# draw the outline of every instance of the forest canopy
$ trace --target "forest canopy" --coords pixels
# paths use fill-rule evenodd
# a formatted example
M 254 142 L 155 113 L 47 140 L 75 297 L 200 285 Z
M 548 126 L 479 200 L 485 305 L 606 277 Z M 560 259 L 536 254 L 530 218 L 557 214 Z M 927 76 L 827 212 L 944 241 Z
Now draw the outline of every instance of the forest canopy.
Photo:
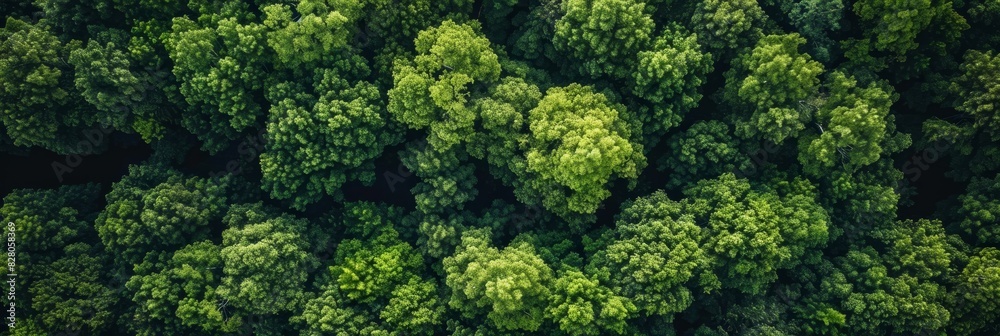
M 1000 335 L 1000 3 L 992 0 L 236 0 L 8 0 L 0 4 L 0 197 L 0 216 L 8 242 L 8 293 L 3 299 L 5 335 L 838 335 Z

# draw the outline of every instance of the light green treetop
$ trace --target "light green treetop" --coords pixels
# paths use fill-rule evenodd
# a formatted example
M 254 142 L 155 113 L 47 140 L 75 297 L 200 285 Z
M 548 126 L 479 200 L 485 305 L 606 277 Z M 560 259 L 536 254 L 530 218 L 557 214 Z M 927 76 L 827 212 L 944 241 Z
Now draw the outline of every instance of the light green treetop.
M 630 141 L 638 131 L 629 129 L 620 114 L 626 113 L 621 105 L 612 104 L 604 95 L 595 92 L 589 87 L 572 84 L 565 87 L 550 88 L 537 106 L 529 112 L 529 124 L 531 135 L 525 155 L 527 159 L 527 171 L 534 176 L 525 182 L 526 188 L 521 190 L 518 196 L 528 200 L 537 195 L 545 207 L 563 217 L 591 214 L 596 211 L 600 203 L 610 195 L 606 185 L 614 178 L 635 179 L 646 164 L 641 145 Z
M 533 331 L 538 329 L 542 323 L 550 292 L 548 287 L 553 279 L 553 272 L 535 252 L 533 246 L 526 242 L 515 243 L 501 250 L 492 246 L 490 229 L 477 229 L 466 231 L 462 237 L 462 242 L 457 248 L 454 255 L 445 258 L 443 262 L 446 278 L 446 283 L 453 291 L 448 305 L 470 318 L 485 313 L 490 322 L 501 330 L 520 330 Z
M 725 99 L 744 108 L 749 112 L 749 121 L 737 124 L 737 134 L 743 137 L 759 136 L 776 143 L 780 143 L 790 137 L 796 137 L 812 119 L 811 115 L 800 107 L 805 100 L 817 94 L 820 82 L 819 76 L 823 71 L 822 65 L 797 49 L 806 41 L 797 34 L 769 35 L 759 40 L 753 49 L 734 60 L 732 69 L 726 75 Z
M 388 92 L 389 100 L 388 110 L 399 121 L 413 129 L 429 129 L 428 141 L 437 150 L 444 151 L 454 145 L 467 141 L 473 132 L 473 127 L 477 119 L 476 110 L 467 105 L 475 91 L 473 86 L 479 83 L 490 83 L 499 80 L 500 64 L 487 39 L 480 33 L 477 25 L 457 24 L 449 20 L 436 27 L 432 27 L 420 32 L 415 41 L 417 56 L 410 62 L 398 63 L 393 71 L 394 87 Z

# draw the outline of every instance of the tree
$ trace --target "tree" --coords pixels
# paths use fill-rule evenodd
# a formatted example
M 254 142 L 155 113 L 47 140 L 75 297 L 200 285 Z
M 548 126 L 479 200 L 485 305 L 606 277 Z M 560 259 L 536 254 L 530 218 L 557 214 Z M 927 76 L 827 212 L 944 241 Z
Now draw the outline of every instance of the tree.
M 746 110 L 749 115 L 747 121 L 737 124 L 736 134 L 747 139 L 758 135 L 765 139 L 779 144 L 787 138 L 797 136 L 811 120 L 812 116 L 800 107 L 805 100 L 816 95 L 819 87 L 819 76 L 823 70 L 822 65 L 814 60 L 807 54 L 799 53 L 798 48 L 806 41 L 796 33 L 785 35 L 768 35 L 759 40 L 752 50 L 733 61 L 733 67 L 726 75 L 725 96 L 726 100 Z
M 607 281 L 614 291 L 633 301 L 638 309 L 646 315 L 665 315 L 669 321 L 673 314 L 679 313 L 692 304 L 694 297 L 692 290 L 702 285 L 706 291 L 713 289 L 717 280 L 708 270 L 712 261 L 702 246 L 702 230 L 695 224 L 690 216 L 682 216 L 682 207 L 680 203 L 671 200 L 661 192 L 635 199 L 625 204 L 609 243 L 606 248 L 596 252 L 587 270 L 603 281 Z
M 290 199 L 293 207 L 300 209 L 318 200 L 325 194 L 341 198 L 340 186 L 349 180 L 358 179 L 370 185 L 375 179 L 373 159 L 382 153 L 384 147 L 398 142 L 398 133 L 391 124 L 378 88 L 367 82 L 348 83 L 336 70 L 326 70 L 317 75 L 316 91 L 323 93 L 317 100 L 310 98 L 303 104 L 291 98 L 285 98 L 272 106 L 268 126 L 266 148 L 260 159 L 263 189 L 270 191 L 272 197 L 278 199 Z
M 82 100 L 73 85 L 73 69 L 64 62 L 71 52 L 81 46 L 78 41 L 61 42 L 50 30 L 45 21 L 32 24 L 13 18 L 7 18 L 6 25 L 0 32 L 0 98 L 0 119 L 14 145 L 21 146 L 40 146 L 58 153 L 93 153 L 97 148 L 78 147 L 75 140 L 83 140 L 81 133 L 84 128 L 95 124 L 85 104 L 79 104 Z
M 963 40 L 971 42 L 969 45 L 982 46 L 996 46 L 1000 39 L 990 33 L 996 28 L 996 24 L 1000 22 L 1000 7 L 996 3 L 986 2 L 977 2 L 975 3 L 967 2 L 965 3 L 956 5 L 958 11 L 964 14 L 967 19 L 970 26 L 970 31 L 963 33 Z
M 190 2 L 194 8 L 190 8 L 187 1 L 151 2 L 140 0 L 111 0 L 110 2 L 114 10 L 122 14 L 127 22 L 137 26 L 145 22 L 164 20 L 168 21 L 174 17 L 182 16 L 188 13 L 192 9 L 197 10 L 198 3 L 203 1 L 196 1 Z
M 251 21 L 255 17 L 236 5 L 224 5 L 224 12 L 217 14 L 205 14 L 196 22 L 184 17 L 174 18 L 171 30 L 165 37 L 164 44 L 174 64 L 173 72 L 180 83 L 179 91 L 184 97 L 188 105 L 181 121 L 182 126 L 203 141 L 202 148 L 214 154 L 222 149 L 242 132 L 258 124 L 263 111 L 260 102 L 255 99 L 255 92 L 264 87 L 266 77 L 265 66 L 270 58 L 266 45 L 266 26 Z
M 128 268 L 137 263 L 149 252 L 173 251 L 192 242 L 207 238 L 211 225 L 221 220 L 230 199 L 227 179 L 214 180 L 195 177 L 188 178 L 173 170 L 154 165 L 130 166 L 129 174 L 114 184 L 106 197 L 108 204 L 96 221 L 94 225 L 105 247 L 115 255 L 116 262 L 123 267 Z
M 222 276 L 223 261 L 221 255 L 221 247 L 208 241 L 201 241 L 186 246 L 176 251 L 163 267 L 147 274 L 136 275 L 128 281 L 127 287 L 133 294 L 131 299 L 135 304 L 135 311 L 131 318 L 136 322 L 130 324 L 138 335 L 155 335 L 168 333 L 195 333 L 234 332 L 240 323 L 239 313 L 231 312 L 226 301 L 216 293 Z
M 897 2 L 891 2 L 883 0 L 865 0 L 854 3 L 853 9 L 866 26 L 866 35 L 872 39 L 877 50 L 889 51 L 901 56 L 911 50 L 916 49 L 919 43 L 916 39 L 920 33 L 931 26 L 932 22 L 936 20 L 939 15 L 957 15 L 952 8 L 952 3 L 948 1 L 912 0 Z
M 733 137 L 731 128 L 722 121 L 714 120 L 709 120 L 696 123 L 686 130 L 673 136 L 668 140 L 672 155 L 663 157 L 658 164 L 658 170 L 664 170 L 669 172 L 667 187 L 681 187 L 692 184 L 703 179 L 710 179 L 728 172 L 736 172 L 753 171 L 757 168 L 747 155 L 741 151 L 740 142 L 738 138 Z
M 991 135 L 993 141 L 1000 140 L 1000 134 L 997 130 L 1000 126 L 1000 110 L 997 106 L 1000 98 L 1000 81 L 994 75 L 1000 68 L 1000 56 L 995 55 L 992 51 L 981 52 L 976 50 L 970 50 L 965 54 L 961 69 L 962 73 L 952 85 L 952 89 L 958 96 L 958 105 L 956 109 L 972 116 L 974 121 L 973 126 Z
M 963 31 L 969 28 L 965 18 L 957 13 L 952 2 L 945 0 L 912 0 L 900 1 L 866 0 L 854 2 L 853 9 L 860 19 L 859 25 L 864 35 L 863 39 L 848 39 L 841 42 L 848 60 L 847 67 L 857 69 L 857 72 L 871 74 L 888 69 L 896 82 L 918 78 L 927 77 L 928 85 L 921 88 L 929 94 L 935 94 L 935 86 L 946 86 L 943 78 L 936 78 L 932 71 L 947 71 L 950 62 L 933 62 L 949 53 L 949 49 L 954 46 L 961 36 Z
M 74 67 L 76 88 L 85 100 L 97 110 L 94 120 L 103 125 L 108 125 L 124 132 L 138 132 L 147 143 L 165 137 L 166 127 L 172 125 L 173 109 L 167 97 L 159 86 L 167 83 L 159 83 L 168 73 L 151 71 L 132 71 L 133 60 L 112 41 L 103 45 L 91 39 L 85 48 L 77 49 L 71 52 L 68 60 Z
M 68 1 L 70 0 L 37 0 L 33 3 L 44 15 L 51 22 L 53 26 L 60 35 L 75 38 L 86 35 L 90 29 L 97 28 L 110 23 L 113 14 L 110 1 L 98 0 Z
M 899 274 L 906 274 L 919 279 L 934 280 L 938 277 L 946 275 L 949 270 L 951 259 L 943 225 L 940 221 L 921 219 L 916 221 L 912 220 L 904 220 L 895 222 L 892 226 L 880 228 L 870 234 L 887 247 L 882 256 L 889 271 Z
M 390 227 L 364 240 L 356 239 L 345 239 L 339 243 L 334 260 L 335 266 L 330 267 L 331 274 L 343 295 L 352 300 L 364 303 L 372 302 L 379 298 L 389 297 L 393 289 L 408 282 L 410 278 L 414 277 L 423 264 L 423 259 L 420 254 L 416 253 L 409 244 L 399 240 L 397 232 Z
M 513 23 L 520 25 L 508 39 L 512 54 L 522 58 L 540 63 L 545 60 L 558 61 L 558 52 L 551 42 L 554 36 L 556 23 L 562 16 L 562 1 L 556 0 L 541 0 L 537 6 L 531 7 L 529 12 L 520 17 L 516 16 L 517 20 Z
M 299 329 L 301 335 L 315 336 L 332 334 L 339 335 L 386 335 L 390 333 L 377 324 L 377 317 L 359 309 L 355 305 L 350 305 L 334 286 L 329 286 L 318 296 L 305 302 L 304 307 L 301 314 L 291 317 L 290 322 L 299 325 L 303 325 Z
M 336 50 L 347 47 L 353 24 L 357 19 L 363 3 L 359 1 L 317 0 L 301 0 L 295 8 L 295 13 L 285 4 L 266 5 L 262 10 L 266 15 L 264 23 L 271 31 L 267 33 L 267 43 L 275 52 L 277 59 L 282 63 L 292 67 L 296 67 L 339 56 Z M 293 16 L 298 17 L 293 21 Z
M 698 2 L 693 16 L 691 16 L 690 26 L 711 50 L 735 49 L 753 44 L 760 33 L 759 24 L 767 17 L 756 0 L 740 0 L 736 1 L 714 0 L 703 0 Z
M 822 187 L 821 197 L 830 214 L 832 224 L 829 228 L 831 242 L 830 246 L 841 246 L 845 248 L 851 243 L 862 244 L 869 236 L 869 232 L 879 225 L 893 225 L 899 205 L 903 197 L 899 193 L 898 182 L 905 177 L 896 167 L 892 159 L 884 158 L 873 165 L 854 173 L 836 171 L 831 174 L 828 186 Z M 841 242 L 833 243 L 834 239 Z
M 113 308 L 119 300 L 116 294 L 104 281 L 108 280 L 106 266 L 108 261 L 105 255 L 98 249 L 85 243 L 73 243 L 64 247 L 64 257 L 48 265 L 43 265 L 40 273 L 44 275 L 32 284 L 28 291 L 31 296 L 31 307 L 38 315 L 34 317 L 45 330 L 54 332 L 77 333 L 84 332 L 99 333 L 112 325 L 113 317 Z
M 996 331 L 1000 331 L 997 325 L 987 322 L 996 320 L 1000 315 L 1000 277 L 1000 251 L 995 248 L 989 247 L 980 250 L 971 258 L 958 277 L 958 283 L 955 288 L 953 313 L 956 321 L 952 329 L 959 334 L 965 335 L 981 333 L 988 334 Z
M 560 270 L 560 276 L 553 282 L 549 305 L 546 311 L 546 316 L 557 322 L 561 330 L 572 335 L 597 335 L 603 333 L 609 333 L 622 334 L 625 330 L 627 318 L 636 311 L 636 306 L 628 299 L 617 295 L 609 288 L 600 284 L 595 277 L 588 277 L 578 270 L 572 269 Z
M 550 291 L 548 286 L 553 279 L 552 271 L 535 252 L 534 247 L 525 242 L 516 243 L 499 250 L 492 245 L 490 229 L 476 229 L 466 231 L 462 236 L 462 243 L 457 247 L 454 255 L 445 258 L 443 262 L 446 278 L 446 283 L 452 290 L 449 306 L 459 311 L 468 319 L 484 313 L 492 324 L 502 330 L 516 330 L 535 331 L 541 326 Z
M 734 298 L 731 302 L 727 300 L 726 304 L 728 305 L 723 314 L 718 315 L 710 325 L 720 325 L 715 328 L 731 334 L 752 335 L 787 335 L 802 334 L 803 332 L 795 322 L 788 319 L 788 305 L 781 301 L 778 295 L 769 295 L 746 298 Z
M 451 255 L 454 249 L 460 242 L 461 234 L 465 229 L 462 216 L 454 215 L 444 218 L 436 214 L 431 214 L 424 216 L 419 225 L 418 230 L 420 235 L 418 239 L 417 245 L 423 253 L 433 258 L 441 258 Z
M 890 116 L 890 107 L 896 98 L 890 89 L 885 89 L 879 85 L 873 84 L 866 87 L 860 87 L 855 79 L 840 72 L 833 72 L 830 76 L 827 97 L 816 107 L 814 121 L 820 133 L 810 132 L 799 139 L 799 161 L 807 173 L 818 176 L 838 166 L 846 171 L 851 172 L 875 162 L 881 157 L 902 149 L 909 144 L 908 136 L 895 133 L 894 117 Z
M 828 238 L 829 218 L 824 208 L 817 204 L 815 187 L 807 180 L 775 181 L 770 184 L 780 187 L 770 190 L 753 190 L 747 179 L 738 179 L 731 173 L 727 173 L 714 180 L 704 180 L 685 190 L 684 211 L 706 230 L 704 249 L 713 257 L 718 276 L 724 287 L 736 289 L 744 293 L 753 294 L 763 293 L 767 286 L 778 279 L 777 270 L 818 261 L 817 249 L 825 246 Z
M 1000 201 L 994 196 L 1000 189 L 1000 173 L 991 180 L 977 177 L 972 179 L 968 186 L 965 194 L 959 196 L 960 205 L 955 212 L 958 216 L 958 227 L 964 233 L 971 238 L 970 240 L 986 246 L 1000 246 L 1000 229 L 997 224 L 1000 219 Z
M 470 155 L 478 159 L 484 159 L 489 163 L 492 175 L 510 185 L 515 185 L 517 181 L 517 172 L 523 171 L 526 162 L 521 150 L 521 143 L 527 139 L 528 111 L 537 106 L 542 97 L 542 93 L 537 85 L 517 77 L 504 77 L 498 85 L 491 87 L 489 96 L 475 100 L 475 104 L 481 119 L 482 131 L 474 133 L 466 149 Z
M 465 204 L 475 198 L 479 191 L 475 187 L 477 179 L 474 173 L 475 166 L 467 162 L 468 155 L 464 152 L 453 149 L 441 152 L 431 146 L 418 146 L 411 144 L 400 155 L 402 163 L 412 172 L 422 180 L 410 191 L 414 196 L 417 206 L 417 210 L 425 214 L 438 214 L 445 213 L 450 210 L 461 210 Z
M 436 283 L 432 281 L 419 280 L 412 277 L 408 282 L 393 289 L 388 303 L 380 313 L 379 317 L 399 331 L 412 334 L 432 335 L 444 319 L 445 307 L 438 296 Z
M 292 318 L 292 322 L 307 325 L 302 330 L 303 334 L 383 334 L 389 331 L 400 333 L 430 335 L 440 329 L 444 310 L 437 293 L 437 284 L 432 280 L 424 280 L 419 277 L 424 266 L 423 257 L 412 249 L 411 245 L 401 240 L 396 230 L 397 224 L 402 216 L 399 209 L 368 202 L 351 202 L 330 218 L 338 231 L 342 231 L 344 238 L 337 246 L 327 277 L 317 276 L 317 282 L 324 283 L 318 296 L 307 301 L 302 314 Z
M 19 259 L 32 260 L 28 256 L 38 253 L 38 258 L 51 253 L 61 254 L 63 247 L 92 235 L 91 221 L 99 210 L 100 187 L 99 184 L 65 185 L 53 190 L 39 189 L 16 189 L 3 197 L 3 205 L 0 209 L 0 215 L 5 221 L 16 223 L 17 239 L 31 243 L 17 248 Z M 28 265 L 23 261 L 20 265 Z
M 923 121 L 922 130 L 925 135 L 923 141 L 934 148 L 935 152 L 949 158 L 949 165 L 952 169 L 948 172 L 948 176 L 958 181 L 968 181 L 974 176 L 991 176 L 1000 169 L 1000 148 L 993 146 L 994 141 L 991 133 L 988 129 L 976 127 L 971 123 L 956 121 L 950 121 L 933 117 Z M 916 172 L 912 166 L 907 168 L 907 173 L 912 175 Z M 919 164 L 915 166 L 918 172 L 922 168 Z
M 228 228 L 222 234 L 223 241 L 220 253 L 223 261 L 223 276 L 216 293 L 236 308 L 264 315 L 293 310 L 308 299 L 303 290 L 310 273 L 320 265 L 313 252 L 324 248 L 324 240 L 319 233 L 309 227 L 307 220 L 299 219 L 287 214 L 279 214 L 258 204 L 232 205 L 224 220 Z
M 586 86 L 572 84 L 566 87 L 550 88 L 536 107 L 529 112 L 529 125 L 531 133 L 526 152 L 528 177 L 522 177 L 524 186 L 515 191 L 519 199 L 530 204 L 537 204 L 537 200 L 547 208 L 565 219 L 580 215 L 590 215 L 596 211 L 600 203 L 610 195 L 606 187 L 613 177 L 628 179 L 635 179 L 645 164 L 642 145 L 630 141 L 638 132 L 630 128 L 623 119 L 624 107 L 609 102 L 605 96 Z
M 500 64 L 487 39 L 480 34 L 478 25 L 457 24 L 449 19 L 437 27 L 431 27 L 421 32 L 415 41 L 417 55 L 412 62 L 398 64 L 393 70 L 394 86 L 388 93 L 389 99 L 388 111 L 398 120 L 412 129 L 428 129 L 429 134 L 428 141 L 436 150 L 443 151 L 454 145 L 467 141 L 473 132 L 473 127 L 477 119 L 476 111 L 468 106 L 470 92 L 476 83 L 490 83 L 499 80 Z
M 403 0 L 399 1 L 383 0 L 375 0 L 370 2 L 370 10 L 365 17 L 373 35 L 385 40 L 387 44 L 397 43 L 408 44 L 423 30 L 440 22 L 447 21 L 463 22 L 468 20 L 473 9 L 474 1 L 464 0 L 433 1 L 427 0 Z
M 4 296 L 0 303 L 15 310 L 17 329 L 31 330 L 30 324 L 47 331 L 67 331 L 102 330 L 109 325 L 111 304 L 115 299 L 107 285 L 104 264 L 73 265 L 77 262 L 92 262 L 105 263 L 108 258 L 99 248 L 93 248 L 85 242 L 93 241 L 96 236 L 91 223 L 99 210 L 100 185 L 95 184 L 65 185 L 55 189 L 17 189 L 4 196 L 0 214 L 4 224 L 4 235 L 7 239 L 8 274 L 14 274 L 15 297 Z M 75 257 L 68 252 L 80 254 Z
M 782 11 L 787 15 L 790 22 L 807 41 L 812 56 L 818 60 L 825 63 L 833 59 L 832 51 L 835 41 L 829 36 L 840 29 L 844 13 L 844 3 L 840 0 L 829 1 L 815 0 L 783 0 L 778 2 Z
M 677 125 L 688 110 L 697 107 L 702 96 L 698 89 L 706 80 L 706 76 L 712 69 L 711 54 L 702 51 L 696 34 L 686 32 L 679 27 L 671 27 L 654 40 L 650 49 L 638 52 L 636 69 L 631 77 L 632 93 L 653 104 L 653 114 L 644 116 L 644 135 L 655 136 L 665 133 L 669 129 Z
M 839 303 L 839 311 L 846 315 L 848 333 L 878 334 L 940 332 L 950 319 L 951 314 L 943 305 L 946 294 L 939 284 L 922 280 L 906 274 L 896 276 L 891 275 L 879 256 L 871 247 L 850 250 L 846 256 L 836 259 L 837 269 L 832 277 L 825 279 L 822 288 L 833 297 L 827 300 Z
M 655 24 L 649 14 L 645 12 L 645 5 L 642 1 L 628 0 L 569 0 L 562 2 L 562 10 L 566 13 L 555 24 L 555 29 L 552 41 L 556 48 L 578 63 L 579 73 L 595 78 L 606 76 L 618 79 L 629 77 L 629 64 L 640 50 L 644 50 L 651 39 Z

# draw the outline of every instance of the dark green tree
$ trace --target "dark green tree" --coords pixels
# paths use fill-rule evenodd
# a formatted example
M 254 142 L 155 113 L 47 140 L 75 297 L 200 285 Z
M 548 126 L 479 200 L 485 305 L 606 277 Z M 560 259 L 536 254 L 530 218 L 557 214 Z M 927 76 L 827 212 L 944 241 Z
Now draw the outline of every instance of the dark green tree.
M 64 246 L 64 257 L 40 268 L 41 278 L 33 282 L 28 290 L 31 295 L 30 306 L 37 316 L 31 318 L 49 332 L 79 333 L 84 332 L 99 334 L 112 327 L 114 319 L 114 308 L 119 299 L 118 295 L 108 284 L 108 264 L 110 260 L 99 248 L 83 243 L 75 243 Z
M 137 335 L 188 334 L 209 334 L 219 332 L 235 332 L 240 325 L 242 312 L 234 311 L 217 292 L 222 275 L 223 265 L 221 247 L 208 241 L 201 241 L 184 247 L 174 253 L 161 269 L 154 269 L 150 273 L 133 276 L 127 283 L 127 287 L 133 294 L 131 299 L 135 305 L 135 312 L 131 317 L 133 321 L 130 325 Z
M 589 272 L 595 274 L 602 281 L 606 281 L 615 292 L 634 302 L 639 311 L 648 316 L 663 315 L 669 320 L 677 313 L 684 311 L 692 304 L 699 286 L 708 291 L 718 287 L 718 280 L 710 271 L 712 260 L 703 247 L 702 229 L 694 222 L 691 216 L 682 215 L 683 209 L 680 203 L 671 200 L 660 191 L 649 196 L 636 199 L 624 205 L 619 220 L 607 246 L 597 251 L 588 267 Z
M 260 124 L 264 110 L 256 96 L 265 85 L 267 74 L 265 68 L 272 56 L 267 47 L 267 27 L 255 21 L 256 17 L 243 6 L 230 2 L 219 9 L 223 12 L 202 15 L 196 22 L 184 16 L 174 18 L 171 30 L 164 37 L 164 44 L 174 64 L 172 71 L 180 83 L 179 91 L 188 105 L 182 115 L 181 124 L 203 142 L 202 148 L 214 153 L 223 149 L 242 132 Z
M 308 296 L 304 289 L 310 273 L 320 265 L 314 253 L 325 248 L 325 238 L 322 233 L 310 226 L 308 221 L 288 214 L 281 214 L 258 203 L 231 206 L 224 220 L 228 229 L 222 233 L 222 248 L 220 252 L 223 264 L 223 277 L 215 293 L 227 301 L 235 308 L 261 315 L 265 315 L 294 310 L 307 300 Z
M 349 180 L 360 180 L 371 186 L 375 179 L 373 159 L 382 153 L 384 147 L 398 142 L 398 133 L 385 110 L 384 101 L 377 87 L 367 82 L 348 83 L 336 70 L 327 70 L 317 74 L 316 91 L 322 93 L 317 99 L 307 98 L 303 104 L 291 98 L 285 98 L 272 106 L 268 125 L 266 150 L 261 155 L 260 162 L 263 175 L 262 186 L 274 199 L 289 199 L 294 207 L 301 209 L 325 195 L 332 195 L 341 199 L 340 187 Z
M 653 114 L 644 117 L 644 135 L 656 137 L 680 123 L 681 119 L 689 110 L 698 106 L 702 96 L 698 89 L 706 82 L 706 76 L 712 69 L 711 53 L 703 52 L 697 34 L 688 33 L 679 27 L 673 27 L 654 39 L 649 49 L 638 53 L 634 72 L 631 79 L 632 93 L 652 104 Z
M 63 42 L 51 32 L 46 20 L 33 24 L 13 18 L 7 18 L 5 27 L 0 31 L 0 100 L 0 118 L 14 146 L 40 146 L 58 153 L 94 153 L 96 148 L 87 149 L 77 145 L 77 140 L 85 140 L 81 132 L 87 127 L 96 125 L 91 113 L 73 85 L 74 78 L 73 69 L 66 61 L 72 51 L 81 47 L 78 41 Z
M 227 202 L 231 199 L 229 193 L 231 189 L 227 187 L 228 179 L 215 180 L 196 177 L 186 177 L 176 171 L 155 165 L 130 166 L 129 174 L 114 184 L 106 197 L 108 204 L 94 224 L 106 249 L 114 254 L 119 266 L 130 268 L 150 252 L 171 252 L 190 243 L 207 238 L 212 225 L 219 222 L 226 210 Z
M 1000 246 L 1000 228 L 998 224 L 1000 220 L 1000 202 L 995 195 L 1000 191 L 1000 173 L 992 179 L 974 177 L 967 188 L 966 193 L 958 197 L 960 204 L 954 212 L 958 217 L 958 228 L 974 242 L 986 246 Z
M 607 76 L 620 79 L 629 77 L 631 65 L 639 51 L 644 50 L 652 39 L 654 24 L 653 20 L 645 10 L 645 5 L 642 1 L 630 0 L 567 0 L 562 2 L 562 10 L 565 14 L 555 23 L 555 29 L 552 41 L 556 48 L 576 62 L 580 73 L 592 77 Z
M 752 45 L 762 32 L 760 26 L 766 17 L 757 0 L 739 0 L 735 1 L 715 0 L 702 0 L 697 3 L 694 15 L 690 17 L 690 26 L 712 51 L 719 51 Z
M 968 263 L 958 277 L 954 295 L 954 306 L 952 310 L 955 322 L 952 328 L 957 334 L 965 335 L 976 334 L 988 334 L 1000 331 L 1000 327 L 987 321 L 995 321 L 1000 315 L 1000 277 L 1000 251 L 995 248 L 990 247 L 979 250 L 977 254 L 970 256 Z
M 668 141 L 672 155 L 664 156 L 658 163 L 658 169 L 666 171 L 668 175 L 667 187 L 681 187 L 692 184 L 703 179 L 708 179 L 716 177 L 724 173 L 737 172 L 756 172 L 758 168 L 747 153 L 743 152 L 740 146 L 740 140 L 732 135 L 732 129 L 722 121 L 710 120 L 696 123 L 686 130 L 671 137 Z

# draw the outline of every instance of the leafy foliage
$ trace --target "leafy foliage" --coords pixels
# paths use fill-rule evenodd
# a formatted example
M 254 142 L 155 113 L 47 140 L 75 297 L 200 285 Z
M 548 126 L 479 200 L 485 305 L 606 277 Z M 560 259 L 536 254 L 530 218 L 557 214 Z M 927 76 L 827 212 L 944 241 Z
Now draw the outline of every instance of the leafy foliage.
M 0 303 L 17 309 L 5 335 L 861 335 L 1000 335 L 1000 222 L 1000 100 L 1000 2 L 935 0 L 249 0 L 12 0 L 1 3 L 0 54 L 0 215 L 8 241 L 8 269 L 17 279 Z
M 690 26 L 704 39 L 707 46 L 713 50 L 730 49 L 749 45 L 756 39 L 756 35 L 760 33 L 759 23 L 765 18 L 765 14 L 759 5 L 757 0 L 742 0 L 734 1 L 712 0 L 698 1 L 694 14 L 691 18 Z
M 500 73 L 500 65 L 486 38 L 481 36 L 474 25 L 460 25 L 450 21 L 446 21 L 438 27 L 421 31 L 415 42 L 417 54 L 412 64 L 400 64 L 393 70 L 394 88 L 389 91 L 389 112 L 401 122 L 414 129 L 428 129 L 429 135 L 428 142 L 436 149 L 443 151 L 454 145 L 468 140 L 477 117 L 474 109 L 468 106 L 469 88 L 476 83 L 497 81 Z
M 203 141 L 202 148 L 212 152 L 219 152 L 229 140 L 234 140 L 240 132 L 258 124 L 263 109 L 255 98 L 254 91 L 263 88 L 266 75 L 264 70 L 270 55 L 268 51 L 265 32 L 267 28 L 263 25 L 252 21 L 253 15 L 232 3 L 224 7 L 226 11 L 220 14 L 204 15 L 197 22 L 185 17 L 174 18 L 171 31 L 167 33 L 164 44 L 174 64 L 173 73 L 181 83 L 179 90 L 188 105 L 180 124 Z
M 592 214 L 603 200 L 611 194 L 604 188 L 613 178 L 636 179 L 639 170 L 645 166 L 645 158 L 642 153 L 642 145 L 629 141 L 634 133 L 623 118 L 623 107 L 609 102 L 607 98 L 587 87 L 574 84 L 566 87 L 551 88 L 533 110 L 529 111 L 529 124 L 531 135 L 526 153 L 527 173 L 537 177 L 526 181 L 525 187 L 518 190 L 521 200 L 541 198 L 541 203 L 548 209 L 565 218 L 578 214 Z
M 650 41 L 654 26 L 653 20 L 645 10 L 645 5 L 642 1 L 628 0 L 567 0 L 562 3 L 564 14 L 555 24 L 555 29 L 552 41 L 557 49 L 579 60 L 580 73 L 594 77 L 605 75 L 615 78 L 626 78 L 628 73 L 627 62 L 634 58 L 637 52 L 644 49 Z
M 108 204 L 94 224 L 103 243 L 110 251 L 114 251 L 117 259 L 122 266 L 138 263 L 147 253 L 166 250 L 170 251 L 206 237 L 212 223 L 222 219 L 228 197 L 226 185 L 219 181 L 200 178 L 186 178 L 178 172 L 151 165 L 131 166 L 129 175 L 113 185 L 112 191 L 106 196 Z
M 80 137 L 78 133 L 82 128 L 93 124 L 95 120 L 88 118 L 88 112 L 82 105 L 73 104 L 79 93 L 74 89 L 72 70 L 64 61 L 71 51 L 80 47 L 79 42 L 72 41 L 65 43 L 52 33 L 44 23 L 32 24 L 13 18 L 7 18 L 5 27 L 0 31 L 3 41 L 0 45 L 0 92 L 3 98 L 0 107 L 2 122 L 15 146 L 41 146 L 53 151 L 63 153 L 79 153 L 85 149 L 71 147 Z
M 553 292 L 546 313 L 559 323 L 560 329 L 570 334 L 577 335 L 596 335 L 602 332 L 623 333 L 626 326 L 625 320 L 636 310 L 636 306 L 629 300 L 623 297 L 615 295 L 613 291 L 605 286 L 601 286 L 597 279 L 587 277 L 581 272 L 577 270 L 565 270 L 553 283 Z
M 744 137 L 760 136 L 772 142 L 779 143 L 790 137 L 794 137 L 805 128 L 811 117 L 807 112 L 799 108 L 804 100 L 816 94 L 819 86 L 819 76 L 823 70 L 822 65 L 815 61 L 807 54 L 799 53 L 798 48 L 806 41 L 795 33 L 786 35 L 768 35 L 761 39 L 751 52 L 733 61 L 733 69 L 727 72 L 725 92 L 726 100 L 745 107 L 749 114 L 748 122 L 737 124 L 737 134 Z
M 687 111 L 698 106 L 702 96 L 697 90 L 706 80 L 705 75 L 712 70 L 711 54 L 702 51 L 696 34 L 684 34 L 683 30 L 674 28 L 677 31 L 667 31 L 653 41 L 651 49 L 639 52 L 637 56 L 638 62 L 634 76 L 632 93 L 654 104 L 654 112 L 649 120 L 644 120 L 644 134 L 659 134 L 678 124 Z
M 495 248 L 490 240 L 491 234 L 488 229 L 468 230 L 462 235 L 462 242 L 457 248 L 454 255 L 444 259 L 443 265 L 447 275 L 446 283 L 453 291 L 448 305 L 469 317 L 485 313 L 490 322 L 502 330 L 521 330 L 534 331 L 540 327 L 550 292 L 548 287 L 553 278 L 553 272 L 535 252 L 534 248 L 526 242 L 512 244 L 501 250 Z
M 234 307 L 264 314 L 270 314 L 293 309 L 307 298 L 303 290 L 310 272 L 320 265 L 313 252 L 323 248 L 320 233 L 309 229 L 308 221 L 285 214 L 276 214 L 259 204 L 246 204 L 231 207 L 224 220 L 229 228 L 222 233 L 223 243 L 220 252 L 223 264 L 223 276 L 216 293 L 230 302 Z
M 649 315 L 667 315 L 681 312 L 693 303 L 692 287 L 699 282 L 711 289 L 717 281 L 711 273 L 704 273 L 712 261 L 703 248 L 701 228 L 696 225 L 690 216 L 680 216 L 681 205 L 669 199 L 662 193 L 656 193 L 647 197 L 637 199 L 624 208 L 611 243 L 606 248 L 596 254 L 590 266 L 594 273 L 609 281 L 615 290 L 636 303 L 637 308 Z
M 315 90 L 323 94 L 317 99 L 307 99 L 305 106 L 288 97 L 272 107 L 268 126 L 266 151 L 261 154 L 261 166 L 264 188 L 271 191 L 271 197 L 278 199 L 291 199 L 293 207 L 301 208 L 318 200 L 324 194 L 342 198 L 339 187 L 350 179 L 357 179 L 371 184 L 375 179 L 374 173 L 361 169 L 371 167 L 373 159 L 381 153 L 384 147 L 396 142 L 396 136 L 390 124 L 378 88 L 368 82 L 361 82 L 351 85 L 335 71 L 329 70 L 315 75 L 319 79 Z

